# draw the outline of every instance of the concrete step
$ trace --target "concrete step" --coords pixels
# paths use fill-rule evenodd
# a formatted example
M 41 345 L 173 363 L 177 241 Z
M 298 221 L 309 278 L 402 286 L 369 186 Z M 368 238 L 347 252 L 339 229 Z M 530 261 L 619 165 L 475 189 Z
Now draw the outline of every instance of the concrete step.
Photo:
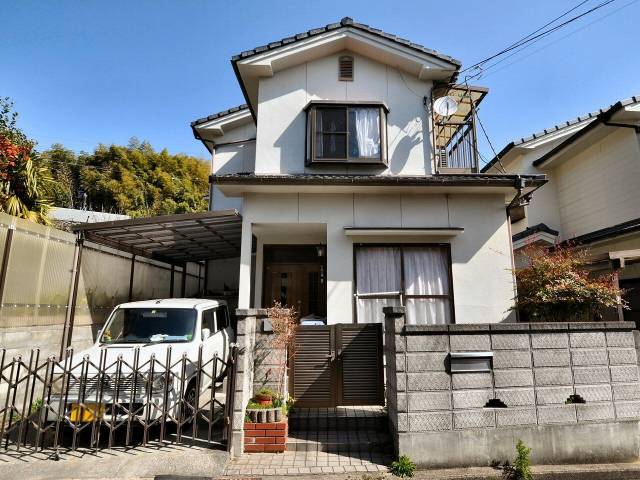
M 373 430 L 384 432 L 388 431 L 388 418 L 386 412 L 381 408 L 343 408 L 339 407 L 335 409 L 296 409 L 289 415 L 289 426 L 290 430 L 299 431 L 323 431 L 332 432 Z
M 355 454 L 384 453 L 389 451 L 392 447 L 391 439 L 388 433 L 375 430 L 360 430 L 356 431 L 315 432 L 305 431 L 290 431 L 287 441 L 287 451 L 312 451 L 334 453 Z

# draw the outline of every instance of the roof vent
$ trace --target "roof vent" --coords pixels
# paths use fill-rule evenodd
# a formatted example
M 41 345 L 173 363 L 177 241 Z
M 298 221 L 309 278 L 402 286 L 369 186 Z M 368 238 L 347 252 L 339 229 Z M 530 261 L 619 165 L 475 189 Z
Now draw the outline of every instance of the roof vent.
M 354 60 L 352 56 L 339 56 L 339 81 L 353 81 L 353 72 Z

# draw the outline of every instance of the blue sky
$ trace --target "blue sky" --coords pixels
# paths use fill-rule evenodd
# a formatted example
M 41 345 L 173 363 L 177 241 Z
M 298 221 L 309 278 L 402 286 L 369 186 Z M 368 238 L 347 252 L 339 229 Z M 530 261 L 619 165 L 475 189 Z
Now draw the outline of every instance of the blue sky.
M 57 1 L 5 0 L 0 7 L 0 95 L 14 99 L 22 128 L 45 148 L 57 141 L 74 150 L 92 150 L 97 143 L 125 143 L 133 136 L 150 141 L 155 147 L 207 157 L 203 146 L 193 138 L 189 124 L 193 120 L 244 102 L 229 61 L 233 54 L 348 16 L 452 56 L 469 65 L 497 51 L 577 4 L 579 0 L 493 1 L 335 1 L 309 2 L 297 1 L 111 0 Z M 618 0 L 502 63 L 495 72 L 476 82 L 491 89 L 481 108 L 481 118 L 497 150 L 514 137 L 523 136 L 640 92 L 640 55 L 636 47 L 640 1 Z M 484 141 L 482 151 L 490 159 L 492 154 Z M 599 0 L 590 0 L 582 9 L 596 5 Z

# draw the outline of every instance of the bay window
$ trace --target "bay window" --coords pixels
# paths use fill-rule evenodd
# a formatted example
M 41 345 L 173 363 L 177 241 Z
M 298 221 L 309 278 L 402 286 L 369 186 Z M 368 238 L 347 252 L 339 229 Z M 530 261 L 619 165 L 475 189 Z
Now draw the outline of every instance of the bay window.
M 383 306 L 406 306 L 406 324 L 424 325 L 448 324 L 453 322 L 453 307 L 450 250 L 449 245 L 390 245 L 378 246 L 360 245 L 356 247 L 355 256 L 356 279 L 355 283 L 356 317 L 358 323 L 367 323 L 382 322 L 384 318 L 382 311 Z
M 386 107 L 379 103 L 364 103 L 342 104 L 313 101 L 307 108 L 307 137 L 306 148 L 307 164 L 328 163 L 386 164 Z

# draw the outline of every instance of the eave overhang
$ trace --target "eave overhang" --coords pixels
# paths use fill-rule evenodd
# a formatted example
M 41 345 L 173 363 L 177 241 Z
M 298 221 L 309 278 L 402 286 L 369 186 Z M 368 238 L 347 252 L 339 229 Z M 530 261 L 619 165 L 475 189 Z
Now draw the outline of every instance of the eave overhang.
M 211 175 L 210 180 L 223 193 L 228 196 L 241 196 L 246 193 L 382 193 L 386 194 L 397 193 L 460 193 L 507 194 L 520 188 L 523 195 L 529 193 L 547 182 L 545 175 L 523 175 L 443 174 L 424 176 L 354 175 L 314 174 L 284 175 L 265 175 L 248 173 L 244 174 Z

